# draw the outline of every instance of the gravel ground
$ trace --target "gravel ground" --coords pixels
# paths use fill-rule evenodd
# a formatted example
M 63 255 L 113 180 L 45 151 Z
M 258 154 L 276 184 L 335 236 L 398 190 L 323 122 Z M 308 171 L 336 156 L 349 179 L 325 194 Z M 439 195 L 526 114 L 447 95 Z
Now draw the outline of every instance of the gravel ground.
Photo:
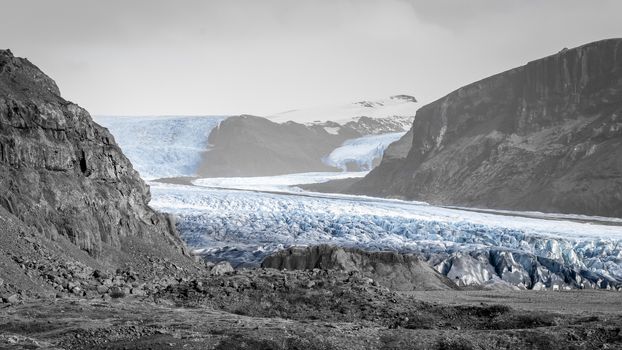
M 599 291 L 537 292 L 446 291 L 393 292 L 357 274 L 334 271 L 281 271 L 270 269 L 253 269 L 229 272 L 174 283 L 153 295 L 112 298 L 78 298 L 73 296 L 53 299 L 25 300 L 16 303 L 0 304 L 0 348 L 23 349 L 398 349 L 622 349 L 622 299 L 619 293 Z

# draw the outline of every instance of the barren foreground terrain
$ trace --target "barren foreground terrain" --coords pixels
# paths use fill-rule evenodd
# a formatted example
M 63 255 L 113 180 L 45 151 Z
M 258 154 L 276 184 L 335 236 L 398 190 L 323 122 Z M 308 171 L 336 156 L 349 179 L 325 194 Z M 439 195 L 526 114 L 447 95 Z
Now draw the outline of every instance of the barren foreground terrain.
M 515 349 L 622 349 L 622 299 L 619 292 L 597 291 L 440 291 L 398 292 L 392 291 L 357 273 L 321 270 L 301 271 L 280 271 L 272 269 L 253 269 L 228 272 L 223 275 L 189 279 L 183 278 L 156 293 L 140 296 L 131 296 L 79 298 L 62 296 L 45 299 L 26 299 L 20 302 L 0 304 L 0 348 L 25 349 L 343 349 Z

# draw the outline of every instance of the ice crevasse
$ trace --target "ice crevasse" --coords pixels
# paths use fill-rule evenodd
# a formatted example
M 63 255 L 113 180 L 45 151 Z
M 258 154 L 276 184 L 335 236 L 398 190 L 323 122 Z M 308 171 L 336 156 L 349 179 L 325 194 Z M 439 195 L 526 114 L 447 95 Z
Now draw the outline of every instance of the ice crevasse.
M 209 150 L 208 138 L 210 133 L 225 118 L 218 116 L 199 116 L 193 117 L 183 116 L 131 117 L 117 116 L 96 116 L 95 121 L 101 125 L 108 128 L 125 154 L 130 160 L 143 179 L 153 179 L 169 177 L 190 176 L 195 176 L 203 153 Z
M 284 194 L 157 184 L 152 187 L 153 197 L 152 206 L 178 217 L 177 225 L 185 240 L 193 249 L 214 260 L 226 259 L 239 265 L 257 265 L 267 254 L 289 246 L 328 243 L 374 250 L 391 250 L 421 254 L 440 272 L 448 276 L 461 285 L 496 284 L 522 288 L 552 287 L 556 285 L 577 288 L 622 288 L 622 227 L 618 225 L 603 225 L 562 220 L 539 219 L 473 212 L 444 208 L 418 203 L 353 196 L 309 194 Z

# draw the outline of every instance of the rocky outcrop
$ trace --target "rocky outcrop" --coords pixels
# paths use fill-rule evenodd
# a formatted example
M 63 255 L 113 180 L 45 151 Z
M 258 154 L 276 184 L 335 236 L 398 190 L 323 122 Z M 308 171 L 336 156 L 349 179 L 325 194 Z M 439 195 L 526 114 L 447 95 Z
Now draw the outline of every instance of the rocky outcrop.
M 374 135 L 386 133 L 403 132 L 409 130 L 414 120 L 414 116 L 395 116 L 380 118 L 374 118 L 363 116 L 361 116 L 342 125 L 357 131 L 362 135 Z
M 334 133 L 338 133 L 341 128 L 350 129 L 361 135 L 377 135 L 382 134 L 408 131 L 411 127 L 414 120 L 414 115 L 410 116 L 397 116 L 379 117 L 373 117 L 361 116 L 355 117 L 348 121 L 341 121 L 338 123 L 333 121 L 315 122 L 304 124 L 313 127 L 322 127 L 327 131 Z
M 350 187 L 347 192 L 421 200 L 437 204 L 583 214 L 622 217 L 622 39 L 610 39 L 589 44 L 573 49 L 565 49 L 556 54 L 463 87 L 440 99 L 419 109 L 412 129 L 413 137 L 412 145 L 406 158 L 399 160 L 389 156 L 365 178 Z
M 228 118 L 221 122 L 219 126 L 212 131 L 209 136 L 210 151 L 206 152 L 198 171 L 199 176 L 208 177 L 235 176 L 260 176 L 319 171 L 338 171 L 338 169 L 327 165 L 322 162 L 322 158 L 348 139 L 359 137 L 359 133 L 350 128 L 340 127 L 338 133 L 328 133 L 323 126 L 309 126 L 292 122 L 288 122 L 281 124 L 272 122 L 265 118 L 245 115 Z
M 32 230 L 47 242 L 68 240 L 106 266 L 115 266 L 138 257 L 147 257 L 147 253 L 178 260 L 186 250 L 168 217 L 155 211 L 148 206 L 150 195 L 149 187 L 142 181 L 107 130 L 94 123 L 86 110 L 62 98 L 56 83 L 26 59 L 14 57 L 10 51 L 3 49 L 0 53 L 0 204 L 4 209 L 0 213 L 18 218 L 24 228 L 14 232 Z M 2 247 L 9 252 L 11 247 Z
M 294 270 L 307 270 L 318 269 L 360 273 L 364 276 L 372 279 L 377 283 L 393 290 L 411 291 L 416 290 L 442 290 L 455 289 L 456 287 L 449 279 L 433 270 L 428 264 L 412 254 L 402 254 L 394 252 L 370 252 L 357 249 L 326 245 L 321 245 L 305 248 L 295 247 L 279 252 L 265 258 L 261 266 L 267 268 Z

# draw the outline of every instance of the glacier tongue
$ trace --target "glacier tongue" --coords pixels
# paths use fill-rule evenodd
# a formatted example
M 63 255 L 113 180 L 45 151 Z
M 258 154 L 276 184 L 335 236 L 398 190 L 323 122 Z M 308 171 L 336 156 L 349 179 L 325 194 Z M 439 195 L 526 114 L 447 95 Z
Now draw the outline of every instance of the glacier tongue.
M 100 116 L 95 118 L 96 122 L 110 130 L 126 156 L 130 159 L 135 168 L 144 179 L 185 176 L 194 176 L 203 153 L 209 149 L 207 140 L 212 129 L 217 126 L 225 117 L 211 116 L 192 117 L 187 116 L 139 117 Z
M 351 170 L 358 171 L 356 170 L 368 171 L 372 169 L 376 162 L 380 161 L 385 150 L 390 144 L 400 139 L 406 132 L 391 133 L 376 135 L 370 135 L 345 141 L 342 145 L 334 150 L 322 160 L 325 164 L 339 168 L 344 171 Z
M 203 178 L 194 180 L 193 184 L 205 187 L 265 191 L 290 192 L 302 192 L 302 190 L 295 185 L 299 185 L 321 183 L 333 180 L 364 177 L 369 172 L 313 172 L 309 173 L 300 173 L 284 175 L 249 177 L 233 177 Z
M 172 213 L 177 217 L 177 225 L 185 241 L 194 249 L 211 259 L 225 259 L 240 265 L 256 265 L 268 254 L 288 246 L 327 243 L 365 248 L 371 250 L 391 250 L 420 253 L 438 270 L 463 285 L 486 285 L 519 288 L 579 288 L 584 287 L 609 288 L 622 286 L 622 228 L 614 218 L 606 224 L 577 222 L 568 220 L 531 218 L 435 207 L 421 203 L 353 196 L 315 194 L 306 192 L 297 195 L 152 183 L 153 198 L 151 205 L 160 210 Z

